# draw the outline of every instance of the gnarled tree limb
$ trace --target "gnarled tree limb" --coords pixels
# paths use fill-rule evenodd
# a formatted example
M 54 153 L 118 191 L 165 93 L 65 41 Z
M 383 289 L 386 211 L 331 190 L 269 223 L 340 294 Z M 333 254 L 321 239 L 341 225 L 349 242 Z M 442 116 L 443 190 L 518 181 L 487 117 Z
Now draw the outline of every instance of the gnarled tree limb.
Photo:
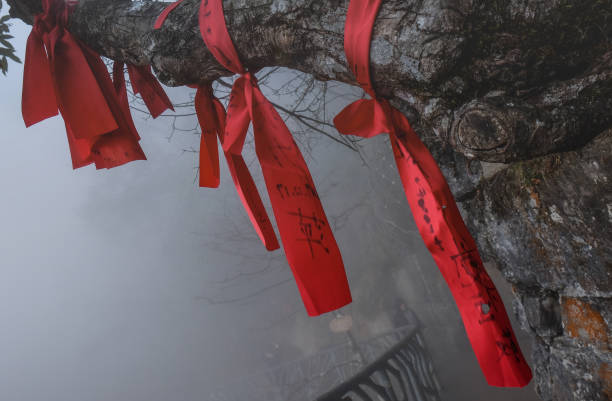
M 492 161 L 521 160 L 580 146 L 612 123 L 608 102 L 600 100 L 612 96 L 609 60 L 612 4 L 610 0 L 558 1 L 390 0 L 384 2 L 375 27 L 372 45 L 373 80 L 380 93 L 396 101 L 404 99 L 437 135 L 447 139 L 456 150 L 471 158 Z M 70 21 L 70 29 L 81 39 L 107 57 L 135 64 L 152 64 L 161 80 L 168 85 L 191 84 L 215 79 L 228 73 L 213 59 L 200 38 L 197 23 L 198 0 L 187 0 L 173 12 L 161 30 L 152 30 L 153 21 L 167 3 L 147 1 L 109 0 L 81 1 Z M 343 29 L 347 0 L 224 0 L 228 27 L 244 64 L 253 69 L 269 66 L 282 66 L 307 72 L 321 79 L 355 83 L 346 66 L 343 49 Z M 12 14 L 29 23 L 41 7 L 38 0 L 8 0 Z M 541 139 L 543 129 L 548 135 Z

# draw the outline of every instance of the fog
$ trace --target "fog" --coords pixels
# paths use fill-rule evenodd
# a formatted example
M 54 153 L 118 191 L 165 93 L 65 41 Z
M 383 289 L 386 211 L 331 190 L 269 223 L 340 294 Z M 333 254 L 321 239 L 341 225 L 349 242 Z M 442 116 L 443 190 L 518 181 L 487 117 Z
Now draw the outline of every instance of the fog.
M 136 112 L 134 116 L 148 160 L 97 172 L 93 166 L 72 170 L 63 122 L 59 116 L 25 129 L 20 111 L 22 66 L 12 63 L 7 77 L 0 77 L 0 195 L 0 401 L 206 401 L 212 392 L 234 386 L 245 376 L 316 353 L 330 345 L 346 342 L 345 334 L 333 334 L 328 327 L 334 314 L 308 318 L 281 250 L 270 254 L 260 245 L 241 205 L 223 162 L 220 189 L 203 189 L 196 186 L 196 155 L 188 150 L 198 148 L 198 137 L 177 132 L 170 138 L 172 119 L 152 120 Z M 416 231 L 385 138 L 379 137 L 363 143 L 361 155 L 324 137 L 299 138 L 342 251 L 355 302 L 342 310 L 354 318 L 353 335 L 361 341 L 391 329 L 390 315 L 398 298 L 417 314 L 446 400 L 536 400 L 531 387 L 521 390 L 488 388 L 465 336 L 456 307 L 443 280 Z M 12 31 L 22 60 L 29 28 L 15 20 Z M 167 91 L 175 102 L 187 99 L 194 91 L 175 87 Z M 512 322 L 529 361 L 529 341 Z M 261 173 L 247 148 L 252 169 L 261 185 Z M 192 126 L 194 117 L 186 117 L 177 123 Z M 506 306 L 511 309 L 511 296 L 506 293 Z M 504 285 L 499 276 L 494 274 L 495 283 Z

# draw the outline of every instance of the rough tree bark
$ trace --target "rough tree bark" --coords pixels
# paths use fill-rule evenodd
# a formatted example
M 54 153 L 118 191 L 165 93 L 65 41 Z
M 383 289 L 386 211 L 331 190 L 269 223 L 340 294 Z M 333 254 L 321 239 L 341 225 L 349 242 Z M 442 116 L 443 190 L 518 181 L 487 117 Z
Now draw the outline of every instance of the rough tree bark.
M 612 162 L 610 154 L 612 147 L 612 0 L 386 0 L 377 20 L 372 45 L 373 79 L 378 90 L 405 112 L 442 167 L 486 258 L 496 263 L 515 288 L 517 307 L 525 328 L 535 336 L 536 388 L 543 400 L 604 400 L 612 396 L 612 359 L 609 340 L 612 334 Z M 70 20 L 70 30 L 89 45 L 109 58 L 136 64 L 152 64 L 161 81 L 169 85 L 194 84 L 230 75 L 214 61 L 200 39 L 197 23 L 198 0 L 186 0 L 170 17 L 161 31 L 152 31 L 153 21 L 167 3 L 123 0 L 82 0 Z M 343 27 L 348 0 L 224 0 L 228 26 L 244 64 L 253 69 L 269 66 L 282 66 L 300 70 L 322 79 L 355 83 L 344 62 Z M 12 15 L 29 23 L 40 8 L 40 0 L 8 0 Z M 491 162 L 503 168 L 495 174 L 487 174 Z

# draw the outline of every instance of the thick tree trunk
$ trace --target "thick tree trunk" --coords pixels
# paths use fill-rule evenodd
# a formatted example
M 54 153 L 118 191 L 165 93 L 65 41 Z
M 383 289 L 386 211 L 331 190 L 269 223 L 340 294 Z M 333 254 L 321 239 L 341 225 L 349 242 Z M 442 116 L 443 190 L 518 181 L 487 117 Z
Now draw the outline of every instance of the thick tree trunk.
M 372 45 L 373 79 L 378 91 L 404 110 L 441 165 L 487 258 L 496 262 L 517 291 L 517 303 L 526 327 L 536 338 L 537 387 L 544 400 L 604 400 L 612 391 L 612 358 L 610 354 L 612 278 L 612 162 L 610 158 L 612 115 L 612 0 L 386 0 L 376 22 Z M 107 57 L 135 64 L 152 64 L 160 79 L 170 86 L 209 81 L 228 74 L 211 56 L 200 38 L 197 23 L 198 0 L 187 0 L 171 14 L 163 29 L 153 32 L 152 23 L 167 3 L 120 0 L 82 0 L 70 20 L 70 31 Z M 337 80 L 353 84 L 343 53 L 343 27 L 348 0 L 224 0 L 228 26 L 244 64 L 253 70 L 267 66 L 282 66 L 301 70 L 323 80 Z M 40 0 L 8 0 L 12 15 L 29 22 L 40 9 Z M 470 160 L 498 163 L 505 169 L 492 176 Z

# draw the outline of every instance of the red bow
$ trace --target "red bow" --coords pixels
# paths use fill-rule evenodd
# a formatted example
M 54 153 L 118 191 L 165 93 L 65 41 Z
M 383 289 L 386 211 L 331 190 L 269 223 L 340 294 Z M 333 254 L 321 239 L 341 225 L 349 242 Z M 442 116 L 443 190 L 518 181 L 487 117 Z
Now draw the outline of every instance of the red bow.
M 307 311 L 311 315 L 318 315 L 341 307 L 352 301 L 341 256 L 308 169 L 301 153 L 282 119 L 260 90 L 255 77 L 243 68 L 227 30 L 221 1 L 206 0 L 201 3 L 199 14 L 200 30 L 205 43 L 218 62 L 231 71 L 241 75 L 235 82 L 231 93 L 222 143 L 231 171 L 233 160 L 235 170 L 232 174 L 242 199 L 252 200 L 251 205 L 260 204 L 260 198 L 245 165 L 240 156 L 249 125 L 253 123 L 256 151 L 262 170 L 287 258 L 291 267 Z M 271 241 L 273 233 L 266 216 L 252 212 L 265 211 L 262 206 L 247 210 L 256 227 L 258 220 L 269 234 Z M 162 26 L 165 17 L 183 0 L 179 0 L 165 9 L 155 23 L 156 28 Z M 209 124 L 210 116 L 205 116 L 203 125 Z M 208 154 L 215 153 L 207 146 Z M 267 235 L 258 232 L 262 239 Z
M 219 168 L 217 136 L 223 145 L 224 138 L 226 114 L 222 104 L 214 97 L 211 86 L 198 86 L 195 98 L 195 108 L 202 131 L 200 149 L 200 187 L 219 187 Z M 225 157 L 235 186 L 240 198 L 255 229 L 262 242 L 268 250 L 274 250 L 279 248 L 279 244 L 264 206 L 248 168 L 241 155 L 224 152 Z
M 97 168 L 110 168 L 135 160 L 146 159 L 138 143 L 139 137 L 128 120 L 131 118 L 120 105 L 109 74 L 99 55 L 75 39 L 65 28 L 70 10 L 74 2 L 68 3 L 61 0 L 42 0 L 43 13 L 36 16 L 33 28 L 27 42 L 22 101 L 22 114 L 27 127 L 47 118 L 58 114 L 58 109 L 65 121 L 74 169 L 94 162 Z
M 347 107 L 333 120 L 337 128 L 342 134 L 350 134 L 367 138 L 383 133 L 389 134 L 394 156 L 404 189 L 420 233 L 423 239 L 451 290 L 463 320 L 465 328 L 484 375 L 490 385 L 508 387 L 525 386 L 531 379 L 532 375 L 519 347 L 501 299 L 482 262 L 475 243 L 464 223 L 445 179 L 432 156 L 413 130 L 405 116 L 383 99 L 377 98 L 371 83 L 369 67 L 369 50 L 373 25 L 382 0 L 351 0 L 348 10 L 345 29 L 345 49 L 348 63 L 361 86 L 373 97 L 369 100 L 358 100 Z
M 222 103 L 214 96 L 211 84 L 196 86 L 195 108 L 199 123 L 202 130 L 199 157 L 199 183 L 200 187 L 218 188 L 220 182 L 219 161 L 217 139 L 223 144 L 225 131 L 226 113 Z M 225 157 L 235 186 L 241 201 L 247 212 L 249 218 L 266 249 L 271 250 L 279 249 L 279 244 L 272 225 L 248 168 L 241 155 L 224 152 Z M 160 29 L 170 12 L 183 1 L 180 0 L 166 7 L 155 21 L 154 29 Z

